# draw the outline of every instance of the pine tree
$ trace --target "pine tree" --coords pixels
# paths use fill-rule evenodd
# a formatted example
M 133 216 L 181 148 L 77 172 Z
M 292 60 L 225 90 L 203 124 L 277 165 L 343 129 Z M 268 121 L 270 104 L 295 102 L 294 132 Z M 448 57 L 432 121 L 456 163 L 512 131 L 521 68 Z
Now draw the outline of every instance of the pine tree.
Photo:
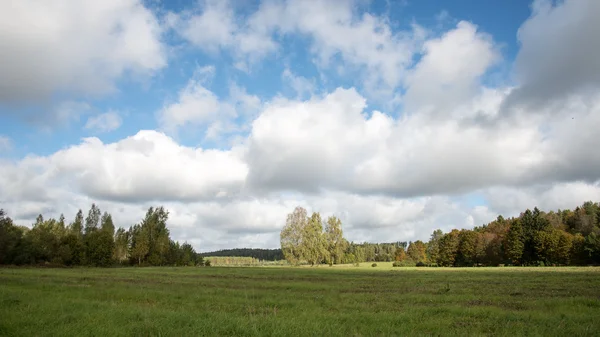
M 506 237 L 505 248 L 505 253 L 507 258 L 512 261 L 513 264 L 518 265 L 522 263 L 523 254 L 524 250 L 524 234 L 523 227 L 520 220 L 516 220 L 511 224 L 510 228 Z

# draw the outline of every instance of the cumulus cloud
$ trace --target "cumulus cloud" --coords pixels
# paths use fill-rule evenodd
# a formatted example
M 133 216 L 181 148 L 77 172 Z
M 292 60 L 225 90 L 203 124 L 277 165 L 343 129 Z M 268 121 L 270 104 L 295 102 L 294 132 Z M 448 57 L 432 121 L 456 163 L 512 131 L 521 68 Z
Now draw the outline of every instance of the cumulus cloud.
M 443 193 L 456 193 L 495 184 L 516 184 L 531 178 L 533 170 L 539 170 L 544 162 L 542 151 L 547 151 L 543 137 L 536 129 L 499 126 L 491 130 L 477 125 L 467 127 L 450 118 L 431 124 L 429 117 L 417 115 L 399 120 L 377 111 L 366 111 L 366 100 L 353 89 L 339 89 L 321 98 L 315 97 L 306 102 L 284 100 L 271 103 L 253 123 L 246 159 L 249 165 L 248 184 L 258 189 L 291 190 L 316 193 L 323 187 L 365 193 L 381 193 L 407 197 Z
M 201 1 L 197 11 L 174 16 L 172 25 L 184 38 L 201 48 L 213 52 L 224 49 L 232 51 L 237 58 L 241 69 L 246 70 L 248 65 L 281 50 L 276 36 L 305 35 L 311 39 L 311 52 L 315 57 L 316 64 L 323 68 L 333 68 L 337 56 L 341 57 L 347 67 L 354 67 L 362 73 L 368 88 L 374 92 L 380 90 L 393 91 L 401 82 L 407 68 L 411 66 L 413 57 L 426 35 L 426 30 L 415 24 L 407 31 L 393 32 L 387 19 L 367 13 L 358 16 L 355 9 L 359 4 L 354 1 L 306 1 L 290 0 L 281 2 L 271 1 L 263 1 L 255 12 L 245 16 L 237 15 L 230 1 Z
M 419 45 L 426 34 L 420 26 L 413 25 L 412 29 L 407 31 L 393 32 L 386 18 L 366 13 L 362 15 L 357 15 L 355 9 L 357 5 L 355 1 L 316 1 L 312 2 L 300 1 L 288 1 L 284 3 L 270 2 L 260 9 L 267 12 L 279 14 L 269 16 L 270 20 L 263 21 L 266 26 L 271 26 L 284 34 L 298 33 L 306 35 L 312 39 L 312 51 L 318 58 L 318 64 L 325 67 L 329 67 L 337 54 L 350 66 L 365 67 L 366 85 L 374 87 L 380 85 L 393 88 L 399 85 L 405 71 L 412 63 L 412 58 Z
M 2 49 L 0 56 L 0 103 L 30 102 L 48 99 L 55 94 L 99 95 L 115 91 L 115 81 L 127 73 L 143 75 L 154 72 L 166 65 L 166 55 L 160 39 L 161 29 L 155 15 L 138 0 L 115 0 L 94 2 L 65 0 L 44 2 L 30 0 L 0 3 L 0 42 Z
M 519 86 L 506 101 L 507 108 L 521 107 L 532 110 L 548 103 L 558 104 L 567 96 L 596 89 L 600 86 L 600 60 L 597 56 L 600 52 L 600 39 L 596 36 L 600 28 L 600 22 L 596 19 L 600 13 L 600 2 L 593 0 L 572 0 L 553 2 L 549 0 L 535 0 L 532 5 L 532 14 L 520 27 L 517 37 L 521 44 L 515 63 L 515 75 Z
M 117 112 L 113 111 L 108 111 L 110 112 L 103 113 L 96 116 L 93 116 L 88 119 L 85 125 L 85 129 L 90 129 L 100 133 L 113 131 L 117 129 L 121 126 L 122 122 L 122 118 Z
M 248 65 L 277 50 L 277 44 L 269 37 L 270 33 L 250 21 L 246 24 L 239 24 L 243 20 L 236 13 L 229 0 L 204 0 L 198 2 L 198 8 L 180 13 L 170 13 L 169 20 L 169 25 L 195 46 L 214 54 L 224 50 L 232 50 L 238 59 L 237 67 L 243 70 L 247 70 Z
M 122 140 L 105 143 L 93 137 L 46 156 L 30 155 L 17 161 L 0 161 L 0 202 L 22 222 L 31 221 L 38 212 L 71 214 L 95 201 L 112 213 L 118 225 L 128 226 L 140 220 L 149 205 L 162 204 L 172 212 L 170 227 L 176 240 L 187 240 L 203 250 L 241 246 L 278 247 L 278 232 L 295 206 L 342 218 L 347 238 L 356 241 L 426 240 L 434 229 L 467 228 L 490 221 L 500 214 L 513 217 L 526 208 L 554 209 L 571 207 L 600 197 L 600 139 L 595 135 L 600 127 L 600 95 L 593 91 L 596 62 L 562 45 L 595 55 L 595 25 L 590 18 L 598 9 L 593 1 L 565 1 L 555 5 L 536 0 L 532 15 L 519 31 L 521 47 L 515 68 L 519 81 L 511 87 L 484 87 L 480 80 L 500 58 L 495 41 L 472 23 L 462 22 L 440 36 L 430 37 L 418 25 L 406 32 L 392 30 L 385 18 L 369 14 L 358 15 L 353 1 L 291 1 L 262 3 L 255 12 L 241 16 L 228 2 L 206 1 L 198 10 L 168 15 L 167 22 L 191 42 L 209 52 L 233 51 L 234 62 L 251 62 L 279 50 L 277 37 L 298 34 L 310 38 L 312 55 L 320 67 L 328 67 L 342 59 L 346 68 L 366 71 L 358 80 L 363 85 L 320 91 L 288 68 L 281 76 L 296 92 L 297 98 L 278 97 L 263 100 L 230 81 L 227 97 L 219 97 L 209 88 L 215 67 L 199 68 L 189 82 L 155 114 L 166 133 L 144 130 Z M 233 134 L 238 137 L 234 146 L 214 150 L 180 145 L 171 134 L 185 128 L 204 134 L 205 140 Z M 379 111 L 371 108 L 368 91 L 376 86 L 407 89 L 402 96 L 403 111 Z M 555 104 L 522 105 L 514 109 L 514 121 L 497 118 L 513 102 L 534 102 L 541 97 L 554 97 Z M 473 206 L 459 200 L 472 192 L 484 197 L 486 204 Z M 80 108 L 66 106 L 64 116 L 80 116 Z M 109 73 L 103 78 L 113 80 L 122 72 Z M 146 10 L 125 2 L 137 11 Z M 415 65 L 412 57 L 421 55 Z
M 234 83 L 230 84 L 229 96 L 225 99 L 221 99 L 206 86 L 214 74 L 214 67 L 208 66 L 197 69 L 195 73 L 184 88 L 180 90 L 176 101 L 166 102 L 162 109 L 157 113 L 158 122 L 164 130 L 170 133 L 176 133 L 180 128 L 191 127 L 205 130 L 205 139 L 210 140 L 220 139 L 222 137 L 235 135 L 240 132 L 247 131 L 243 124 L 249 119 L 251 120 L 261 107 L 261 101 L 257 96 L 248 94 L 245 88 L 240 87 Z
M 517 216 L 526 209 L 532 209 L 535 207 L 546 211 L 562 209 L 573 209 L 586 201 L 592 201 L 597 202 L 600 198 L 600 182 L 588 183 L 578 181 L 573 182 L 559 183 L 554 183 L 530 186 L 522 188 L 507 188 L 503 187 L 486 189 L 483 193 L 491 209 L 506 216 Z
M 446 32 L 443 36 L 426 41 L 423 47 L 423 55 L 420 61 L 409 74 L 406 81 L 407 90 L 404 99 L 404 110 L 409 113 L 446 113 L 474 97 L 481 88 L 479 81 L 480 77 L 499 59 L 499 54 L 491 37 L 486 34 L 477 31 L 477 27 L 469 22 L 462 21 L 457 24 L 456 28 Z
M 43 182 L 50 184 L 73 184 L 75 191 L 100 200 L 115 200 L 123 202 L 141 202 L 151 200 L 194 200 L 227 198 L 237 193 L 244 181 L 247 171 L 246 164 L 240 160 L 236 150 L 223 151 L 184 147 L 177 144 L 174 140 L 163 134 L 155 131 L 140 131 L 135 135 L 114 143 L 104 144 L 97 138 L 85 138 L 82 143 L 59 151 L 48 157 L 29 157 L 11 166 L 3 167 L 5 171 L 7 196 L 13 193 L 26 193 L 23 197 L 30 198 L 35 195 L 44 200 L 53 197 L 43 190 Z
M 222 107 L 218 97 L 212 92 L 204 86 L 206 80 L 204 75 L 208 73 L 214 73 L 214 67 L 200 69 L 201 78 L 196 75 L 190 79 L 185 87 L 179 91 L 177 101 L 165 105 L 158 115 L 159 123 L 168 130 L 172 131 L 179 127 L 189 124 L 201 125 L 210 123 L 217 119 L 219 114 L 232 116 L 234 112 L 226 107 Z

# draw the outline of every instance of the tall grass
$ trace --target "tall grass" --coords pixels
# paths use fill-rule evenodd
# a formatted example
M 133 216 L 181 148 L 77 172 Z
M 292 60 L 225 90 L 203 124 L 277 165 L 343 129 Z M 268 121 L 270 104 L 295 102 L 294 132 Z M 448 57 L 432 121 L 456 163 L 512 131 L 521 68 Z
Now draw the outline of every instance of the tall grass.
M 269 268 L 173 268 L 169 267 L 96 269 L 0 269 L 0 336 L 403 336 L 410 335 L 587 336 L 597 335 L 600 328 L 600 269 L 596 268 L 396 268 L 378 262 L 378 266 L 298 268 L 273 267 Z

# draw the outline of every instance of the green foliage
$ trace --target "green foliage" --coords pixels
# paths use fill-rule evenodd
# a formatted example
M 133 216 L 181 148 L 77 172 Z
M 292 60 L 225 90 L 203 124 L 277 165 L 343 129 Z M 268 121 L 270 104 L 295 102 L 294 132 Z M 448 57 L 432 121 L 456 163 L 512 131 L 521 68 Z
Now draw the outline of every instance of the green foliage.
M 373 267 L 377 267 L 377 263 L 374 263 L 370 266 Z
M 287 216 L 287 221 L 280 234 L 281 251 L 288 262 L 293 265 L 298 265 L 304 262 L 314 266 L 325 262 L 331 265 L 347 262 L 353 262 L 357 259 L 356 254 L 352 254 L 351 259 L 348 259 L 346 250 L 349 244 L 343 237 L 343 232 L 341 226 L 341 221 L 335 217 L 329 217 L 324 228 L 322 219 L 319 213 L 314 213 L 308 218 L 307 211 L 301 207 L 296 207 L 292 213 Z
M 17 254 L 18 254 L 17 250 L 21 242 L 23 236 L 23 232 L 13 225 L 12 221 L 8 216 L 7 218 L 4 210 L 0 209 L 0 264 L 7 264 L 14 260 Z
M 459 231 L 455 229 L 449 233 L 445 234 L 439 241 L 439 247 L 438 258 L 436 262 L 441 266 L 454 266 L 459 248 L 460 239 L 459 238 Z
M 419 240 L 410 243 L 409 245 L 406 253 L 411 260 L 416 261 L 423 261 L 423 262 L 427 261 L 426 248 L 426 244 Z
M 102 214 L 97 204 L 92 204 L 84 223 L 82 210 L 78 211 L 73 222 L 69 226 L 65 226 L 65 219 L 62 213 L 58 220 L 45 218 L 39 214 L 31 229 L 14 225 L 9 217 L 0 209 L 0 264 L 31 265 L 35 264 L 75 266 L 80 265 L 106 267 L 116 264 L 159 265 L 196 265 L 204 262 L 191 245 L 185 243 L 181 246 L 177 243 L 173 252 L 166 223 L 169 213 L 162 207 L 149 209 L 143 221 L 138 225 L 134 225 L 127 231 L 122 228 L 116 230 L 111 215 L 106 212 Z
M 506 240 L 505 246 L 506 256 L 512 263 L 517 265 L 521 263 L 524 250 L 524 241 L 525 239 L 523 227 L 520 220 L 516 220 L 511 225 L 507 235 Z
M 240 248 L 236 249 L 227 249 L 204 253 L 198 254 L 205 257 L 210 256 L 225 256 L 248 257 L 252 257 L 260 260 L 269 261 L 277 261 L 285 259 L 283 253 L 281 249 L 268 249 L 246 248 Z
M 287 221 L 280 234 L 281 249 L 287 261 L 293 265 L 298 265 L 305 257 L 304 247 L 303 243 L 304 229 L 308 223 L 307 211 L 301 207 L 296 207 L 294 211 L 287 216 Z
M 71 223 L 70 228 L 69 228 L 71 232 L 79 237 L 83 237 L 83 213 L 81 209 L 76 213 L 75 219 L 73 223 Z
M 265 264 L 258 259 L 251 257 L 227 256 L 207 256 L 203 258 L 211 263 L 212 266 L 258 266 Z
M 395 254 L 394 258 L 396 262 L 401 262 L 405 261 L 407 256 L 405 251 L 404 248 L 405 247 L 399 246 L 401 247 L 397 247 L 394 256 Z
M 582 207 L 578 207 L 574 212 L 567 210 L 545 213 L 536 208 L 523 212 L 518 218 L 506 219 L 500 216 L 495 220 L 486 225 L 469 230 L 462 230 L 458 232 L 458 244 L 456 248 L 452 233 L 445 234 L 441 238 L 437 233 L 428 244 L 428 252 L 429 256 L 435 255 L 437 250 L 438 257 L 437 262 L 444 266 L 463 266 L 486 265 L 494 266 L 506 264 L 539 266 L 600 264 L 600 247 L 597 238 L 600 233 L 600 228 L 597 221 L 600 208 L 597 203 L 586 202 Z
M 461 230 L 458 236 L 458 250 L 456 255 L 455 264 L 457 266 L 471 266 L 475 265 L 479 262 L 478 245 L 479 237 L 478 233 L 472 230 Z
M 327 223 L 325 229 L 325 246 L 327 251 L 326 258 L 329 265 L 337 264 L 342 263 L 344 257 L 344 253 L 347 248 L 348 244 L 347 240 L 345 240 L 343 236 L 342 225 L 341 220 L 334 216 L 332 216 L 327 219 Z
M 85 223 L 84 234 L 87 235 L 94 231 L 98 229 L 100 223 L 101 213 L 100 209 L 93 203 L 92 204 L 92 205 L 85 220 Z
M 113 248 L 114 246 L 113 237 L 107 232 L 99 230 L 95 230 L 85 235 L 85 257 L 87 264 L 94 266 L 99 266 L 106 267 L 112 265 Z
M 313 213 L 308 220 L 307 225 L 303 228 L 301 249 L 303 253 L 303 258 L 311 265 L 319 264 L 326 259 L 327 254 L 325 237 L 323 231 L 323 223 L 319 213 Z
M 596 229 L 588 235 L 585 239 L 584 250 L 591 261 L 600 261 L 600 230 Z
M 440 229 L 436 229 L 432 234 L 428 243 L 427 247 L 427 251 L 426 251 L 428 258 L 429 261 L 437 261 L 439 256 L 439 243 L 444 234 L 443 233 Z

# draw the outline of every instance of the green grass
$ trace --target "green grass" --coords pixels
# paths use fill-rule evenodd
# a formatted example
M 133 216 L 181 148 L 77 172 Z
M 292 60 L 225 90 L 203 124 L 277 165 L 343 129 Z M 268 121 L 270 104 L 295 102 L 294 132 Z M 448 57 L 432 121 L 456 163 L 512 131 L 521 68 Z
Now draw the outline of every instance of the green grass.
M 392 268 L 391 264 L 379 263 L 375 269 L 366 264 L 360 267 L 346 266 L 335 267 L 201 268 L 33 269 L 0 269 L 0 336 L 359 336 L 453 335 L 544 336 L 593 336 L 600 331 L 600 268 L 594 268 Z

